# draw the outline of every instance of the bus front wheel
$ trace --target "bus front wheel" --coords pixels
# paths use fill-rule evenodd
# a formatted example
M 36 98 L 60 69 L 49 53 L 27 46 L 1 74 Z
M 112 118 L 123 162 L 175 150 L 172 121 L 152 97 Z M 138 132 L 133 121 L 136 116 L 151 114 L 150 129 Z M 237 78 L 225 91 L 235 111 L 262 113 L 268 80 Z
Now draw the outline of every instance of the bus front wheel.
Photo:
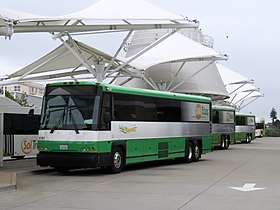
M 113 174 L 119 173 L 123 170 L 124 166 L 124 154 L 121 148 L 119 147 L 115 147 L 117 148 L 114 148 L 111 155 L 110 166 L 108 168 L 110 173 L 115 173 Z

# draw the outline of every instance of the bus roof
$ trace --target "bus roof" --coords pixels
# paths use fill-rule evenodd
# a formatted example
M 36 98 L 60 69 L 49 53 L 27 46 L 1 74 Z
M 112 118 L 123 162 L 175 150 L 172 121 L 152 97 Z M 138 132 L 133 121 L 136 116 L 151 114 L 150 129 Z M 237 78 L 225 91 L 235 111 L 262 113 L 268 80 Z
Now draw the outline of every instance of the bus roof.
M 250 113 L 242 113 L 236 112 L 236 114 L 234 115 L 238 116 L 242 116 L 255 117 L 255 115 Z
M 214 105 L 213 104 L 212 109 L 217 110 L 233 111 L 234 111 L 236 110 L 232 107 L 228 106 L 222 106 Z
M 50 86 L 55 86 L 76 85 L 94 85 L 102 87 L 103 91 L 107 92 L 122 93 L 137 95 L 166 98 L 175 99 L 187 100 L 192 101 L 196 101 L 210 103 L 211 99 L 207 97 L 202 96 L 190 95 L 186 94 L 169 92 L 163 91 L 159 91 L 144 89 L 136 88 L 121 86 L 107 84 L 94 82 L 56 82 L 58 83 L 52 83 L 47 85 Z

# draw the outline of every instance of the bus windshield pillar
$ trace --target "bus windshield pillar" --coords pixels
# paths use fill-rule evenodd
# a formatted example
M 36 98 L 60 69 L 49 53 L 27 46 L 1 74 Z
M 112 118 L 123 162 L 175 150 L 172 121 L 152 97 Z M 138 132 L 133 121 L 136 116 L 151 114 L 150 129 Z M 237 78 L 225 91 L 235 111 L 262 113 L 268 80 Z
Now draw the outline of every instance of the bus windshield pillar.
M 3 128 L 4 130 L 3 125 L 3 116 L 1 112 L 0 114 L 0 167 L 4 166 L 3 165 L 3 146 L 4 142 L 3 137 Z

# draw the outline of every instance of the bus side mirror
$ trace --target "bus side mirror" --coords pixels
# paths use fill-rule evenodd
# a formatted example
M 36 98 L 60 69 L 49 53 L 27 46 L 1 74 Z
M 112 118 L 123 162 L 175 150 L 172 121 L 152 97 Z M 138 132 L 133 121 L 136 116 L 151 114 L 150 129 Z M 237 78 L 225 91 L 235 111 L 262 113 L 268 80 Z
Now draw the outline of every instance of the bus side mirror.
M 28 118 L 30 119 L 34 118 L 34 109 L 30 109 L 28 113 Z
M 104 122 L 106 123 L 110 123 L 111 121 L 111 113 L 109 112 L 105 112 L 103 115 Z

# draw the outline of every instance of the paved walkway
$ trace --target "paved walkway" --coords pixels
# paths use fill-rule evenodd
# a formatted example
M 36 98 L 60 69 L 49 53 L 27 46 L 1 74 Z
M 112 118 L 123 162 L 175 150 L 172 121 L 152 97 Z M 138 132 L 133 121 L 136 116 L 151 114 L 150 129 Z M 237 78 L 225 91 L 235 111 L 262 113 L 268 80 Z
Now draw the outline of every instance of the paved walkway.
M 0 191 L 10 190 L 12 189 L 16 189 L 16 173 L 12 172 L 2 172 L 1 170 L 0 175 Z
M 16 177 L 21 174 L 26 173 L 33 171 L 40 170 L 40 167 L 36 165 L 36 159 L 34 158 L 28 158 L 30 159 L 12 160 L 13 159 L 4 161 L 3 166 L 4 167 L 0 167 L 0 191 L 10 190 L 12 189 L 16 189 Z

